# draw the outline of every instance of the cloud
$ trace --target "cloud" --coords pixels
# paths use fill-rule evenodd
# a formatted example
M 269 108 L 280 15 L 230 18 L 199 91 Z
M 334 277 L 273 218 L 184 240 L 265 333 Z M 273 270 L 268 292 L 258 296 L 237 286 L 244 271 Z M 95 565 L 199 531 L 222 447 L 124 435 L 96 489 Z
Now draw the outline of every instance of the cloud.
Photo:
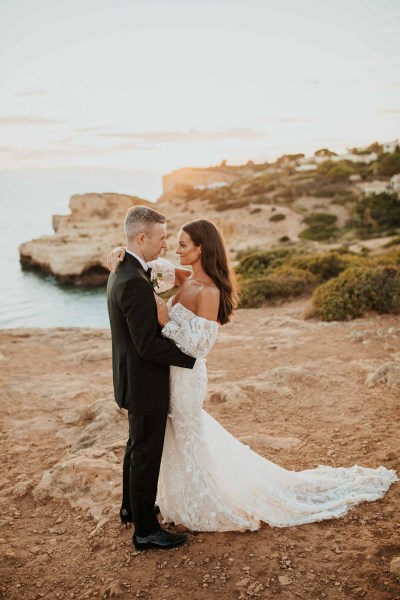
M 320 85 L 323 83 L 319 80 L 310 80 L 305 82 L 305 85 Z
M 31 116 L 4 116 L 0 118 L 0 125 L 25 125 L 60 124 L 63 122 L 56 119 L 46 118 Z
M 42 89 L 37 89 L 39 90 L 28 90 L 16 93 L 14 97 L 23 97 L 42 96 L 47 95 L 46 91 Z
M 262 132 L 247 128 L 232 128 L 226 130 L 210 132 L 201 131 L 192 129 L 185 132 L 170 131 L 136 132 L 118 132 L 98 133 L 97 136 L 108 138 L 119 138 L 136 140 L 139 142 L 158 144 L 198 142 L 202 143 L 232 139 L 241 139 L 254 140 L 264 138 L 268 133 Z
M 149 150 L 151 148 L 133 144 L 122 144 L 113 146 L 106 148 L 94 148 L 88 145 L 69 145 L 68 143 L 63 147 L 58 147 L 49 149 L 27 148 L 19 148 L 8 146 L 0 146 L 0 154 L 6 155 L 10 158 L 17 160 L 34 159 L 50 159 L 56 157 L 69 157 L 74 158 L 80 156 L 109 155 L 140 150 Z

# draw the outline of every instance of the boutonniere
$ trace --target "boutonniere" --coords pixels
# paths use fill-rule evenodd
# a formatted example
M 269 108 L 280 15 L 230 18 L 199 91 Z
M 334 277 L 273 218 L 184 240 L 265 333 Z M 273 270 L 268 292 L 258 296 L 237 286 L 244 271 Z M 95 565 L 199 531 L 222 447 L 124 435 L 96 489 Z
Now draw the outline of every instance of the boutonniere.
M 155 291 L 159 289 L 163 276 L 164 275 L 160 272 L 158 272 L 156 271 L 151 273 L 151 283 Z

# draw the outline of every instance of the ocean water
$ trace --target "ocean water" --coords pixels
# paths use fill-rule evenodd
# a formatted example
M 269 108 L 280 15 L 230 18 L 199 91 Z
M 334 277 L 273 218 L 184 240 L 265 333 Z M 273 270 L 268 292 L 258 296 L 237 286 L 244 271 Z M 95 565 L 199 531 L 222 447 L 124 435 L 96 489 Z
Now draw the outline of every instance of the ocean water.
M 0 171 L 0 264 L 1 280 L 0 303 L 0 328 L 33 327 L 109 327 L 106 305 L 105 288 L 97 289 L 68 286 L 60 286 L 52 277 L 24 271 L 20 267 L 18 247 L 23 242 L 52 233 L 51 218 L 53 214 L 67 214 L 70 196 L 76 193 L 101 192 L 114 192 L 135 195 L 154 201 L 161 193 L 161 173 L 153 171 L 62 170 L 38 171 Z

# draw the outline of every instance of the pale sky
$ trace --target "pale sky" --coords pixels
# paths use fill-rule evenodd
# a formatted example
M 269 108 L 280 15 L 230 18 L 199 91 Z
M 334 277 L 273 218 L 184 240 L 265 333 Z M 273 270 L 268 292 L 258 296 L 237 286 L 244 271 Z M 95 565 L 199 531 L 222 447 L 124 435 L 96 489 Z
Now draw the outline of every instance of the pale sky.
M 230 163 L 271 160 L 283 153 L 302 152 L 309 154 L 324 146 L 342 152 L 347 146 L 364 145 L 376 140 L 387 141 L 400 137 L 400 0 L 220 0 L 172 2 L 168 0 L 0 0 L 0 169 L 83 167 L 157 169 L 165 172 L 183 166 L 205 166 L 226 160 Z

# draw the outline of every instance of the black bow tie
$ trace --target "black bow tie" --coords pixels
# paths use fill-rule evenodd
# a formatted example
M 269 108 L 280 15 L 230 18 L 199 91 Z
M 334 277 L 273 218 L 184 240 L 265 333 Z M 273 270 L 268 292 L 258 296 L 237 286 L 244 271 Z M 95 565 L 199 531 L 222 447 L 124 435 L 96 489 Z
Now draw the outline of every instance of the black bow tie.
M 151 280 L 151 275 L 152 269 L 150 266 L 145 273 L 149 280 Z

